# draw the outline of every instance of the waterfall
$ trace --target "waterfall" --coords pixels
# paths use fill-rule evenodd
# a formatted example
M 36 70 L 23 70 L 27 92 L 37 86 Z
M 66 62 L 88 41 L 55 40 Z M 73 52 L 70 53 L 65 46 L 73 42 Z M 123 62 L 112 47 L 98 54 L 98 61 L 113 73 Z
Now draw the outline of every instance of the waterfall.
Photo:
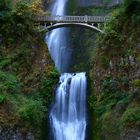
M 48 45 L 48 48 L 50 52 L 51 56 L 55 63 L 55 65 L 59 71 L 60 72 L 64 72 L 68 71 L 70 64 L 71 60 L 71 56 L 72 50 L 69 46 L 68 43 L 68 29 L 64 28 L 59 28 L 61 29 L 54 29 L 52 32 L 48 33 L 47 33 L 46 37 L 46 41 Z M 52 17 L 54 15 L 65 15 L 65 11 L 66 11 L 65 9 L 67 1 L 68 0 L 55 0 L 55 1 L 51 7 L 50 10 L 51 8 L 51 13 Z
M 74 75 L 75 74 L 64 73 L 66 74 L 62 74 L 60 78 L 60 85 L 56 91 L 56 95 L 55 104 L 54 104 L 50 114 L 50 117 L 53 131 L 54 137 L 55 140 L 83 140 L 85 139 L 86 121 L 86 107 L 85 103 L 86 97 L 86 80 L 85 73 L 78 73 Z
M 53 134 L 53 140 L 85 140 L 86 124 L 86 83 L 87 85 L 86 78 L 86 73 L 82 72 L 83 73 L 74 73 L 76 74 L 68 73 L 63 73 L 68 71 L 70 66 L 71 56 L 72 52 L 68 44 L 68 31 L 65 27 L 60 29 L 55 29 L 51 32 L 46 34 L 46 43 L 47 41 L 49 51 L 53 60 L 54 60 L 56 68 L 58 69 L 61 74 L 59 82 L 59 85 L 55 92 L 56 95 L 54 104 L 50 112 L 50 117 L 49 115 L 52 130 Z M 65 15 L 65 11 L 67 0 L 56 0 L 53 4 L 51 8 L 51 14 L 54 15 Z

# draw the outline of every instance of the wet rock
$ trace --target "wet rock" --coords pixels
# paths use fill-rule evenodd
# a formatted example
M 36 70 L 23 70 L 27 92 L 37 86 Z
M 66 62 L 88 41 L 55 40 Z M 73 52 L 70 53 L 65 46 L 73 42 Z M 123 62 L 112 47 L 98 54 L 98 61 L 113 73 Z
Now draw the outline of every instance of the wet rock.
M 103 0 L 77 0 L 79 6 L 83 7 L 94 6 L 99 7 L 103 7 L 107 6 L 108 7 L 115 6 L 121 4 L 123 0 L 112 0 L 108 2 L 104 2 Z
M 123 134 L 122 135 L 122 140 L 140 140 L 140 130 L 136 129 L 132 129 L 134 130 L 128 130 Z
M 26 134 L 22 134 L 17 127 L 16 129 L 14 128 L 2 128 L 2 126 L 0 126 L 0 140 L 34 140 L 34 137 L 32 133 L 30 132 L 29 132 Z
M 140 43 L 137 43 L 137 48 L 140 48 Z

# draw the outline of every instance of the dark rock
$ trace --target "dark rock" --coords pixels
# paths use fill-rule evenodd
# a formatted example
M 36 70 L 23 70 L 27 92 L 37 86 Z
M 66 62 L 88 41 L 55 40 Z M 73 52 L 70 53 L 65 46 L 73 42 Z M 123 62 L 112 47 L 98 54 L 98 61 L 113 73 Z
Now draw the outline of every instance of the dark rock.
M 105 7 L 105 6 L 109 7 L 119 5 L 121 4 L 123 0 L 112 0 L 106 3 L 102 0 L 77 0 L 79 6 L 84 7 L 94 6 L 97 7 Z
M 140 43 L 137 43 L 137 48 L 140 48 Z
M 136 129 L 132 129 L 134 130 L 128 130 L 124 133 L 122 135 L 122 140 L 140 140 L 140 130 Z
M 14 129 L 16 128 L 4 128 L 0 126 L 0 140 L 34 140 L 34 137 L 32 133 L 30 132 L 29 132 L 26 134 L 22 134 L 18 128 Z

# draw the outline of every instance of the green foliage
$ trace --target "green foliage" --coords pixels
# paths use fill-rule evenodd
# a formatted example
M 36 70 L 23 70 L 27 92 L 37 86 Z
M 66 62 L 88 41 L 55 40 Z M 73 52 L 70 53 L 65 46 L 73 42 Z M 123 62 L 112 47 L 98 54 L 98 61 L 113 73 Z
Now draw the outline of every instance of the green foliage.
M 117 101 L 118 99 L 117 105 L 126 105 L 126 106 L 130 104 L 132 99 L 132 94 L 130 93 L 123 93 L 119 95 L 118 94 Z
M 67 12 L 72 15 L 73 13 L 74 15 L 73 11 L 75 11 L 76 7 L 76 0 L 69 0 L 68 3 L 68 11 Z
M 43 81 L 42 87 L 41 90 L 41 96 L 44 100 L 45 98 L 44 103 L 47 107 L 48 105 L 49 107 L 49 105 L 51 102 L 53 98 L 52 97 L 56 83 L 58 82 L 59 74 L 57 70 L 53 68 L 53 69 L 50 70 L 47 74 Z
M 139 58 L 139 49 L 140 48 L 136 47 L 140 40 L 137 36 L 139 35 L 140 31 L 139 23 L 140 23 L 140 0 L 124 0 L 123 6 L 117 10 L 116 10 L 111 14 L 109 19 L 103 28 L 105 33 L 101 34 L 97 37 L 97 42 L 98 48 L 96 51 L 95 65 L 91 72 L 93 73 L 93 77 L 95 77 L 94 84 L 95 82 L 95 91 L 93 91 L 94 94 L 91 102 L 90 98 L 90 105 L 94 110 L 97 119 L 99 119 L 99 132 L 102 137 L 100 138 L 110 140 L 114 139 L 115 140 L 122 139 L 120 135 L 124 133 L 124 131 L 130 129 L 134 129 L 140 125 L 140 117 L 139 97 L 139 93 L 140 81 L 137 72 L 138 72 Z M 127 59 L 131 56 L 134 60 L 133 64 Z M 108 66 L 108 62 L 110 59 L 112 62 L 112 66 Z M 99 77 L 97 75 L 99 71 Z M 132 90 L 135 91 L 132 94 Z
M 48 52 L 46 48 L 46 44 L 42 40 L 44 39 L 44 35 L 35 31 L 34 26 L 33 19 L 34 13 L 32 13 L 32 8 L 30 4 L 31 1 L 26 0 L 12 1 L 8 2 L 8 0 L 0 0 L 0 50 L 1 48 L 0 55 L 0 106 L 1 112 L 0 117 L 2 120 L 4 125 L 10 126 L 14 127 L 15 125 L 21 128 L 25 133 L 29 130 L 33 132 L 35 136 L 35 139 L 41 139 L 41 131 L 43 122 L 45 119 L 45 115 L 52 99 L 53 94 L 53 90 L 57 80 L 58 80 L 58 72 L 54 69 L 53 65 L 50 60 Z M 42 63 L 43 59 L 47 60 L 47 64 Z M 15 3 L 12 7 L 10 2 Z
M 94 15 L 101 16 L 102 15 L 106 15 L 112 11 L 112 9 L 110 8 L 100 8 L 96 7 L 96 8 L 91 9 L 91 11 L 93 14 Z
M 53 78 L 51 79 L 55 78 L 54 79 L 57 78 L 58 78 L 59 74 L 57 70 L 57 69 L 54 68 L 50 73 L 50 78 Z
M 45 112 L 44 107 L 41 102 L 42 101 L 32 100 L 28 100 L 24 103 L 26 104 L 24 104 L 19 108 L 19 112 L 20 116 L 23 120 L 31 125 L 36 126 L 36 127 L 41 125 L 42 121 L 43 120 L 45 116 L 44 115 L 44 110 Z
M 25 1 L 18 1 L 13 9 L 12 8 L 8 8 L 10 7 L 8 1 L 4 0 L 0 6 L 1 7 L 2 7 L 0 11 L 0 28 L 1 32 L 0 33 L 0 37 L 2 42 L 8 44 L 13 43 L 18 40 L 20 41 L 24 38 L 29 36 L 29 35 L 34 33 L 33 26 L 32 16 L 33 14 L 31 13 L 29 3 L 28 3 Z
M 101 117 L 105 112 L 111 110 L 109 109 L 113 109 L 112 108 L 117 102 L 118 101 L 114 98 L 115 94 L 116 93 L 109 93 L 107 94 L 108 93 L 104 94 L 101 98 L 99 102 L 98 101 L 96 105 L 95 103 L 95 110 L 97 114 L 97 115 Z
M 124 48 L 125 46 L 124 41 L 125 43 L 128 39 L 129 38 L 131 41 L 129 43 L 128 49 L 130 49 L 135 43 L 138 39 L 136 39 L 137 37 L 137 33 L 138 33 L 140 29 L 136 27 L 139 27 L 140 17 L 140 11 L 139 13 L 140 5 L 140 1 L 138 0 L 125 0 L 122 6 L 118 9 L 113 12 L 111 16 L 110 14 L 110 20 L 105 24 L 104 29 L 105 34 L 100 34 L 97 40 L 99 46 L 100 46 L 103 48 L 109 49 L 120 48 Z M 125 37 L 127 36 L 128 34 L 128 37 Z M 112 51 L 113 53 L 113 50 Z
M 105 4 L 109 4 L 113 1 L 111 0 L 103 0 L 103 3 Z
M 109 64 L 109 59 L 107 57 L 103 56 L 101 58 L 101 66 L 102 64 L 103 68 L 107 69 L 105 68 L 108 68 Z
M 140 20 L 140 10 L 139 12 L 140 6 L 140 1 L 138 0 L 124 0 L 124 2 L 121 9 L 121 18 L 127 21 L 129 21 L 127 20 L 131 21 L 131 23 L 135 26 L 139 24 Z
M 0 59 L 0 69 L 2 69 L 7 66 L 7 65 L 11 63 L 11 59 L 7 59 L 9 58 L 5 59 Z
M 140 0 L 124 0 L 124 6 L 123 4 L 124 11 L 126 15 L 131 16 L 134 14 L 135 15 L 136 13 L 136 15 L 140 14 L 140 10 L 139 12 L 140 6 Z
M 0 11 L 5 11 L 10 10 L 11 6 L 11 0 L 0 0 Z
M 123 113 L 129 104 L 131 103 L 132 95 L 131 93 L 123 92 L 114 92 L 116 93 L 111 92 L 110 93 L 106 93 L 101 95 L 99 95 L 99 97 L 94 95 L 89 98 L 88 101 L 90 105 L 94 112 L 94 116 L 91 117 L 95 119 L 94 120 L 93 125 L 96 132 L 96 133 L 100 133 L 97 135 L 99 135 L 97 139 L 103 139 L 101 138 L 103 137 L 99 138 L 99 136 L 103 136 L 106 139 L 110 138 L 110 140 L 114 140 L 112 139 L 118 140 L 119 138 L 119 134 L 121 129 L 120 128 L 120 124 L 117 122 L 120 122 L 120 117 Z M 95 125 L 94 123 L 96 123 L 96 127 Z
M 53 97 L 53 90 L 55 85 L 58 78 L 58 72 L 54 68 L 52 64 L 47 51 L 46 46 L 43 47 L 43 43 L 42 38 L 37 37 L 40 39 L 39 45 L 36 39 L 32 36 L 31 38 L 26 39 L 21 42 L 16 43 L 12 44 L 8 48 L 5 43 L 1 46 L 0 65 L 0 104 L 3 113 L 2 114 L 3 123 L 11 126 L 18 125 L 20 121 L 20 128 L 26 132 L 31 129 L 34 134 L 36 139 L 41 139 L 41 129 L 43 122 L 45 119 L 45 115 L 48 110 L 50 103 Z M 48 64 L 46 65 L 42 64 L 42 59 L 47 60 Z M 5 119 L 5 116 L 9 115 L 8 119 Z M 8 120 L 13 120 L 14 117 L 14 123 Z M 29 47 L 34 44 L 34 48 Z M 3 111 L 6 107 L 7 107 L 7 111 Z M 10 103 L 10 109 L 8 106 Z M 10 111 L 11 115 L 8 114 Z M 33 43 L 35 39 L 35 44 Z M 38 48 L 35 46 L 40 46 Z M 1 113 L 0 116 L 1 119 Z
M 122 116 L 119 125 L 120 123 L 120 128 L 123 129 L 125 128 L 123 127 L 130 127 L 139 126 L 140 124 L 140 107 L 138 106 L 132 106 L 128 107 Z
M 135 79 L 133 82 L 135 86 L 140 87 L 140 79 Z
M 11 74 L 3 72 L 4 71 L 0 71 L 0 92 L 5 93 L 18 93 L 20 88 L 20 85 L 15 76 Z
M 3 95 L 0 95 L 0 104 L 2 104 L 6 99 L 7 98 Z
M 104 113 L 101 118 L 102 127 L 101 128 L 101 134 L 103 133 L 104 136 L 102 136 L 106 138 L 104 139 L 108 139 L 109 138 L 111 140 L 116 140 L 120 139 L 119 136 L 120 131 L 119 130 L 118 122 L 118 118 L 116 118 L 116 113 L 112 111 L 107 111 L 109 112 Z
M 119 81 L 118 81 L 115 79 L 109 76 L 108 76 L 106 77 L 105 77 L 102 83 L 102 91 L 105 93 L 109 93 L 112 92 L 110 93 L 115 92 L 117 91 L 117 86 L 118 88 Z
M 98 117 L 100 117 L 105 113 L 112 110 L 114 108 L 116 107 L 114 106 L 121 105 L 125 105 L 127 106 L 131 101 L 132 94 L 123 92 L 122 93 L 120 92 L 109 92 L 111 93 L 106 93 L 100 96 L 100 99 L 97 100 L 97 98 L 94 102 L 90 102 L 90 106 L 94 106 L 95 111 Z
M 108 15 L 109 14 L 114 10 L 118 8 L 118 6 L 111 6 L 111 4 L 112 0 L 103 0 L 102 2 L 103 6 L 95 6 L 95 5 L 87 7 L 77 7 L 79 8 L 75 9 L 75 12 L 79 15 L 91 15 L 95 16 Z

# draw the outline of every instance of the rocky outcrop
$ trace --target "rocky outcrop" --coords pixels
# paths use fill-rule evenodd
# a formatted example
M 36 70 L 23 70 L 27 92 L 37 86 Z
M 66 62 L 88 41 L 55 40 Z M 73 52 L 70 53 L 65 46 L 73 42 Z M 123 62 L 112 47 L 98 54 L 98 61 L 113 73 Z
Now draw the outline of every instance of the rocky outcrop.
M 103 7 L 107 6 L 108 7 L 115 6 L 121 4 L 123 0 L 112 0 L 108 1 L 100 0 L 78 0 L 78 5 L 82 7 L 94 6 L 97 7 Z
M 136 129 L 132 129 L 134 130 L 130 130 L 126 132 L 126 133 L 122 135 L 122 140 L 140 140 L 140 130 Z
M 26 134 L 21 133 L 19 129 L 17 128 L 3 128 L 1 125 L 0 128 L 0 140 L 34 140 L 34 137 L 32 133 L 30 132 L 29 132 Z

